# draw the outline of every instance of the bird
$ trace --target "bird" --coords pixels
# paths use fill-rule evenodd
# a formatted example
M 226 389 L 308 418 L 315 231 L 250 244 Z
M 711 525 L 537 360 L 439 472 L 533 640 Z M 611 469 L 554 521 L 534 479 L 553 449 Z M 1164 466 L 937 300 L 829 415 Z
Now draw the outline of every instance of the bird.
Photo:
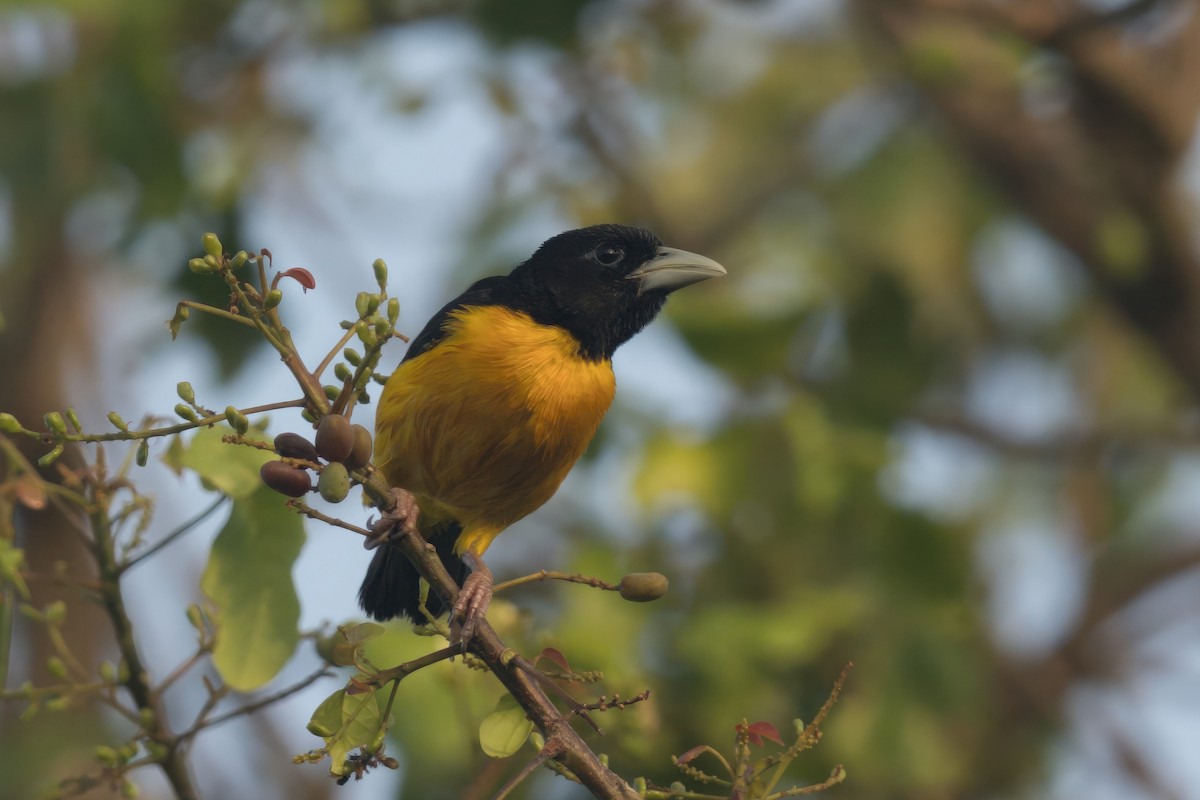
M 401 617 L 422 623 L 446 613 L 445 603 L 431 591 L 422 602 L 418 571 L 401 551 L 382 544 L 404 523 L 419 532 L 437 551 L 448 572 L 462 587 L 451 611 L 453 639 L 468 643 L 490 602 L 493 576 L 481 557 L 500 533 L 547 502 L 588 446 L 614 398 L 616 383 L 611 361 L 615 351 L 657 317 L 669 294 L 683 287 L 726 274 L 725 267 L 703 255 L 665 246 L 651 231 L 624 225 L 604 224 L 567 231 L 549 239 L 507 274 L 482 278 L 440 309 L 416 336 L 380 394 L 375 433 L 375 467 L 406 501 L 368 546 L 377 546 L 357 597 L 365 614 L 378 621 Z

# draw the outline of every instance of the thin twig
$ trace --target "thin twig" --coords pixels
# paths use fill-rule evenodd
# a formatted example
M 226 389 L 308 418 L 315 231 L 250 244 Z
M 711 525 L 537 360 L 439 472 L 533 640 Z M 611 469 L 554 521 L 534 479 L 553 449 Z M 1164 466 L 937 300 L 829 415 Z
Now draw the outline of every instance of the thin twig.
M 539 753 L 508 781 L 504 784 L 492 800 L 504 800 L 516 787 L 541 766 L 558 755 L 562 748 L 561 743 L 547 741 Z
M 619 591 L 619 586 L 604 581 L 598 578 L 577 573 L 569 573 L 558 571 L 540 570 L 540 571 L 496 584 L 493 589 L 493 594 L 522 585 L 550 580 L 557 580 L 582 584 L 608 591 Z
M 181 744 L 192 738 L 203 730 L 214 727 L 230 720 L 253 713 L 263 708 L 301 691 L 321 678 L 332 674 L 327 666 L 322 667 L 299 682 L 258 700 L 217 716 L 203 720 L 198 719 L 193 726 L 176 737 L 176 743 Z
M 120 566 L 121 571 L 125 572 L 167 546 L 194 527 L 202 522 L 221 507 L 229 498 L 222 494 L 217 500 L 190 520 L 184 523 L 169 533 L 159 541 L 134 557 L 126 560 Z

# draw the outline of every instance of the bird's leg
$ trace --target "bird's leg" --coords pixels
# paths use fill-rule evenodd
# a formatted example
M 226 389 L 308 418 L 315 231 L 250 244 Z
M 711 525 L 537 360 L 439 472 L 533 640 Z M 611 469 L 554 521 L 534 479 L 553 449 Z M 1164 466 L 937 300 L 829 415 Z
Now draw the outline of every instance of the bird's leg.
M 451 612 L 451 644 L 462 642 L 464 647 L 469 643 L 474 634 L 478 622 L 483 619 L 490 602 L 493 591 L 493 574 L 480 557 L 469 549 L 462 554 L 463 561 L 471 571 L 464 581 Z
M 398 533 L 403 536 L 416 534 L 419 511 L 415 498 L 412 494 L 398 487 L 393 487 L 391 491 L 395 504 L 392 510 L 383 512 L 380 519 L 370 524 L 371 535 L 364 539 L 364 547 L 369 550 L 390 542 Z

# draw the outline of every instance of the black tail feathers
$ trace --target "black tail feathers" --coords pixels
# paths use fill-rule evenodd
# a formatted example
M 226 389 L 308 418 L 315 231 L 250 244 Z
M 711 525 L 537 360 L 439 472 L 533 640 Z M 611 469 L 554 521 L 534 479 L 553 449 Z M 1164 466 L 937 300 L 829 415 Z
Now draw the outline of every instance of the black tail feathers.
M 407 557 L 397 549 L 385 544 L 376 549 L 358 594 L 360 606 L 369 616 L 380 622 L 402 616 L 419 623 L 426 621 L 419 607 L 419 574 Z M 438 530 L 429 540 L 436 548 L 442 562 L 453 579 L 460 585 L 469 571 L 461 558 L 453 553 L 453 546 L 460 530 L 456 525 L 452 530 Z M 426 609 L 436 617 L 450 610 L 435 593 L 429 592 L 425 603 Z

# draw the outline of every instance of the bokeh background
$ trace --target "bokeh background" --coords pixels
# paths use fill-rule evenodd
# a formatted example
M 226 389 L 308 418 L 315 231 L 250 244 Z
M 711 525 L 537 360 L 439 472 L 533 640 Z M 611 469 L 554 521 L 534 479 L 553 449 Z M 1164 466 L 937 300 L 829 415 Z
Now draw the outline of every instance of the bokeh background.
M 409 333 L 473 278 L 505 270 L 559 230 L 609 220 L 649 226 L 667 242 L 721 260 L 730 276 L 674 296 L 665 317 L 617 354 L 618 400 L 596 443 L 554 502 L 501 538 L 489 558 L 501 579 L 544 567 L 586 571 L 614 580 L 627 570 L 661 570 L 673 580 L 666 600 L 638 607 L 571 585 L 516 592 L 493 614 L 531 646 L 554 644 L 579 668 L 606 671 L 605 692 L 653 690 L 651 702 L 605 718 L 610 735 L 595 743 L 625 777 L 676 778 L 668 758 L 700 743 L 727 746 L 737 721 L 811 719 L 846 661 L 856 665 L 820 747 L 798 764 L 796 781 L 819 781 L 841 762 L 851 777 L 830 795 L 845 798 L 1200 798 L 1200 458 L 1200 237 L 1195 123 L 1200 100 L 1200 8 L 1189 0 L 616 0 L 256 0 L 188 3 L 68 0 L 0 4 L 0 407 L 29 422 L 70 403 L 98 431 L 106 414 L 170 413 L 176 381 L 191 380 L 203 404 L 248 406 L 296 395 L 279 361 L 237 330 L 190 322 L 172 344 L 163 324 L 181 297 L 220 298 L 184 267 L 210 229 L 232 249 L 269 247 L 278 266 L 310 268 L 319 288 L 287 296 L 285 317 L 313 363 L 335 342 L 376 257 L 387 259 Z M 522 761 L 488 762 L 474 734 L 496 691 L 449 668 L 420 674 L 400 692 L 393 752 L 402 767 L 344 788 L 289 756 L 318 745 L 303 723 L 339 678 L 198 740 L 191 761 L 204 797 L 488 798 Z M 81 708 L 20 723 L 0 708 L 0 796 L 20 799 L 90 767 L 94 746 L 119 733 L 119 722 Z M 133 573 L 128 587 L 144 655 L 159 678 L 187 652 L 192 631 L 184 619 L 218 519 Z M 353 537 L 313 525 L 295 574 L 307 629 L 355 618 L 354 593 L 368 557 Z M 140 474 L 159 502 L 151 539 L 209 502 L 202 488 L 153 464 Z M 80 556 L 53 516 L 25 515 L 19 531 L 37 566 Z M 69 629 L 82 653 L 111 658 L 108 628 L 73 601 Z M 42 677 L 46 645 L 21 628 L 11 680 Z M 529 798 L 581 798 L 581 790 L 546 774 L 521 790 Z M 179 685 L 170 702 L 183 721 L 203 699 L 198 685 Z M 275 686 L 312 670 L 318 657 L 305 646 Z M 165 783 L 147 772 L 142 796 L 167 797 Z M 396 655 L 430 645 L 398 632 Z M 272 430 L 301 429 L 300 419 L 278 414 Z

